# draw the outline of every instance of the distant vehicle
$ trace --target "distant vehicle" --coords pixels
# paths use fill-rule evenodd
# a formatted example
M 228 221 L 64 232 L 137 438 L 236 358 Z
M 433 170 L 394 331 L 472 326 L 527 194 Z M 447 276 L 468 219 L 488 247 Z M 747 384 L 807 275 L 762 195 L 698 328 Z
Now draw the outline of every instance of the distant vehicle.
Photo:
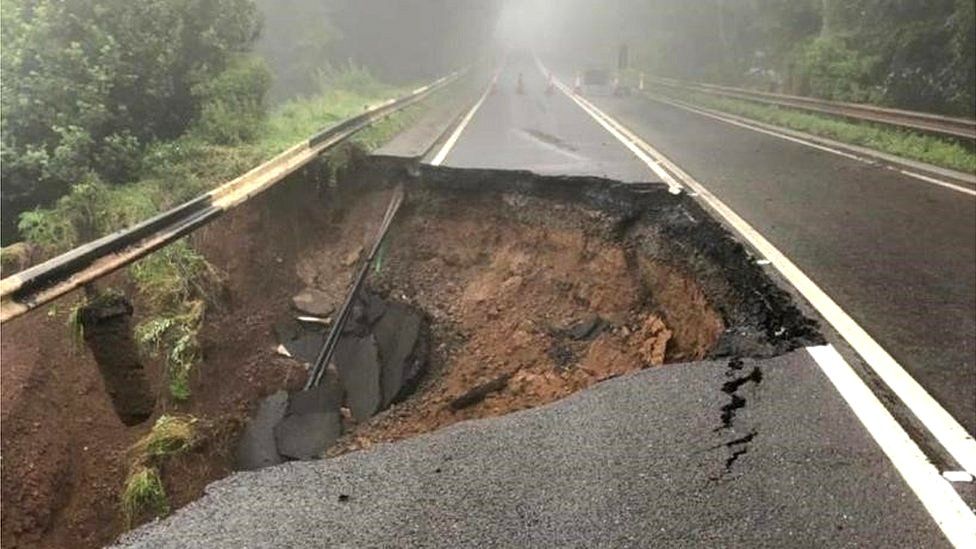
M 635 86 L 631 83 L 632 78 L 631 71 L 624 71 L 616 72 L 603 68 L 592 68 L 581 71 L 578 81 L 578 92 L 585 95 L 612 95 L 623 96 L 630 95 L 632 90 Z
M 614 93 L 613 76 L 610 70 L 603 68 L 588 68 L 581 72 L 579 78 L 579 92 L 585 95 L 611 95 Z

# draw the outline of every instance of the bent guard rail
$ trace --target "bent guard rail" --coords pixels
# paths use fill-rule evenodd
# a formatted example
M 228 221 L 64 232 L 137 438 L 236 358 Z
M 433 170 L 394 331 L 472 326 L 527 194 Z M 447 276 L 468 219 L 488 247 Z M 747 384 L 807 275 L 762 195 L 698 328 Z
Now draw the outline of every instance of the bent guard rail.
M 129 264 L 207 224 L 229 210 L 266 190 L 315 158 L 370 125 L 421 100 L 430 94 L 456 80 L 462 72 L 454 72 L 399 98 L 391 99 L 327 128 L 240 176 L 194 199 L 128 228 L 120 230 L 83 245 L 35 266 L 0 280 L 0 323 L 4 323 Z
M 664 86 L 682 90 L 690 90 L 720 96 L 850 118 L 960 138 L 976 140 L 976 120 L 907 110 L 888 108 L 864 104 L 831 101 L 815 98 L 758 91 L 709 84 L 689 82 L 666 78 L 648 77 L 648 81 Z

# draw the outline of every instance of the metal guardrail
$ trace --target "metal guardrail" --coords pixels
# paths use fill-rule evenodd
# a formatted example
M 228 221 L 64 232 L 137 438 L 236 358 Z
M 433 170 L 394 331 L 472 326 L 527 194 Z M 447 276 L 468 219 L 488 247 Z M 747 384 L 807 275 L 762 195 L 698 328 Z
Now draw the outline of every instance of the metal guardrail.
M 0 323 L 6 322 L 127 265 L 211 222 L 228 210 L 263 192 L 323 153 L 370 125 L 419 101 L 457 79 L 461 73 L 455 72 L 398 98 L 392 99 L 327 128 L 240 176 L 192 200 L 138 224 L 90 242 L 35 266 L 0 280 Z
M 687 82 L 666 78 L 647 78 L 648 82 L 676 89 L 697 91 L 708 94 L 786 107 L 884 124 L 954 137 L 976 140 L 976 120 L 862 104 L 831 101 L 807 97 L 756 91 L 717 85 Z

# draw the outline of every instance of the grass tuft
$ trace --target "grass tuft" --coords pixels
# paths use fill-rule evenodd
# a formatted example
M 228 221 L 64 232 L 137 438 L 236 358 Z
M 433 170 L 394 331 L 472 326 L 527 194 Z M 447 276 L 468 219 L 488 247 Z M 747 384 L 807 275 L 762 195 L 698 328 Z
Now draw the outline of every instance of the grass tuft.
M 169 511 L 168 499 L 157 468 L 138 464 L 131 471 L 125 483 L 121 497 L 121 508 L 124 521 L 127 529 L 132 527 L 139 518 L 148 515 L 154 518 L 167 515 Z
M 156 421 L 151 430 L 132 447 L 131 451 L 139 462 L 147 462 L 171 455 L 179 454 L 193 447 L 197 439 L 196 426 L 198 419 L 189 415 L 170 415 L 164 414 Z
M 169 502 L 159 472 L 159 465 L 164 459 L 179 455 L 191 449 L 199 441 L 198 428 L 198 419 L 189 415 L 168 415 L 164 414 L 157 419 L 151 430 L 130 448 L 131 463 L 130 471 L 122 490 L 120 499 L 122 515 L 127 529 L 131 528 L 136 521 L 144 517 L 156 518 L 169 513 Z

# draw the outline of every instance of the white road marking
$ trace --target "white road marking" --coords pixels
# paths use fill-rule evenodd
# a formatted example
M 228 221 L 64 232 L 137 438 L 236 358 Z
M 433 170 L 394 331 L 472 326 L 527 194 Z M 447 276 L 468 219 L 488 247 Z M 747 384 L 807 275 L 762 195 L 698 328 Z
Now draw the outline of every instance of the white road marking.
M 848 342 L 874 371 L 919 419 L 960 465 L 970 473 L 976 472 L 976 440 L 940 405 L 862 328 L 793 263 L 750 225 L 702 185 L 658 151 L 586 100 L 575 95 L 563 85 L 559 89 L 576 100 L 584 111 L 629 136 L 629 140 L 652 156 L 691 189 L 742 236 L 788 280 Z M 880 402 L 870 389 L 833 348 L 828 351 L 811 350 L 811 354 L 826 360 L 827 368 L 817 361 L 859 418 L 918 496 L 947 536 L 958 546 L 972 546 L 976 536 L 976 517 Z
M 945 471 L 941 474 L 945 479 L 951 482 L 973 482 L 974 477 L 968 473 L 964 471 Z
M 856 155 L 831 147 L 761 127 L 747 121 L 740 120 L 741 117 L 719 113 L 711 109 L 707 109 L 691 105 L 684 102 L 654 96 L 654 100 L 664 103 L 733 125 L 775 137 L 867 164 L 877 164 L 876 160 Z M 972 196 L 976 196 L 976 190 L 956 184 L 944 181 L 912 171 L 890 166 L 886 167 L 906 176 Z
M 429 164 L 435 166 L 441 165 L 447 156 L 456 144 L 462 133 L 491 92 L 497 81 L 500 72 L 500 68 L 493 76 L 491 81 L 483 94 L 461 121 L 441 148 L 435 155 Z
M 560 81 L 554 80 L 555 86 L 575 102 L 606 130 L 625 146 L 639 159 L 646 165 L 659 177 L 666 182 L 671 193 L 676 194 L 681 192 L 682 187 L 678 181 L 664 170 L 661 167 L 654 159 L 649 156 L 642 150 L 638 146 L 634 141 L 596 113 L 576 95 L 570 92 L 568 88 Z
M 818 311 L 840 334 L 914 414 L 964 470 L 976 476 L 976 440 L 886 351 L 870 335 L 789 259 L 776 248 L 749 224 L 702 185 L 665 156 L 586 100 L 579 98 L 587 107 L 586 112 L 604 119 L 608 123 L 629 134 L 633 142 L 655 158 L 723 218 L 785 277 Z M 565 87 L 560 87 L 564 93 L 571 94 Z
M 938 471 L 892 416 L 873 392 L 869 389 L 832 345 L 806 348 L 809 353 L 889 459 L 924 506 L 950 542 L 956 547 L 974 547 L 976 543 L 976 517 L 952 486 Z
M 670 192 L 676 194 L 682 192 L 682 185 L 673 177 L 661 168 L 658 161 L 652 158 L 642 150 L 635 141 L 636 136 L 620 130 L 609 121 L 600 116 L 596 108 L 571 91 L 567 86 L 553 76 L 544 66 L 538 58 L 535 58 L 537 66 L 544 76 L 551 78 L 556 87 L 585 111 L 599 124 L 620 142 L 667 184 Z

